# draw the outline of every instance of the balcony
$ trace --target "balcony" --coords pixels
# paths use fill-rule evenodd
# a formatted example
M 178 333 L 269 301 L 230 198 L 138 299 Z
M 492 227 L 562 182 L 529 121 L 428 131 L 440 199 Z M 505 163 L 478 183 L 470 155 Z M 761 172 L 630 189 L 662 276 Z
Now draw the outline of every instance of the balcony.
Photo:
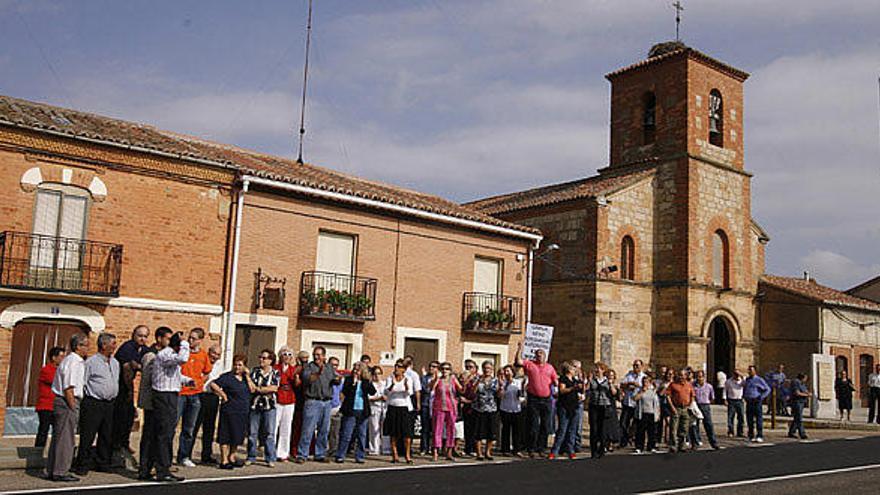
M 59 292 L 110 297 L 118 297 L 121 271 L 123 249 L 121 245 L 19 232 L 6 231 L 0 233 L 0 287 L 17 289 Z
M 361 322 L 375 319 L 375 307 L 377 284 L 377 279 L 335 273 L 314 271 L 307 271 L 302 274 L 300 296 L 299 315 L 308 317 Z
M 522 331 L 522 298 L 488 293 L 464 293 L 463 302 L 462 322 L 464 331 L 492 334 L 516 334 Z

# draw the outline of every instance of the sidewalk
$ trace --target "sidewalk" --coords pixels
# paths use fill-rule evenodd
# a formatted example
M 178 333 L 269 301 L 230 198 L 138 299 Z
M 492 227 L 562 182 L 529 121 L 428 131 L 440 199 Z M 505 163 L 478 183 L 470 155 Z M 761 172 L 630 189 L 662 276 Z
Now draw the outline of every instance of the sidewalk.
M 177 473 L 191 480 L 204 480 L 224 478 L 244 478 L 307 475 L 311 473 L 331 473 L 335 471 L 418 469 L 452 467 L 456 465 L 484 465 L 488 463 L 475 461 L 471 458 L 459 459 L 454 463 L 443 461 L 434 464 L 428 457 L 414 456 L 415 463 L 412 467 L 405 464 L 391 464 L 389 456 L 368 456 L 366 464 L 356 464 L 349 458 L 344 464 L 307 462 L 301 465 L 293 463 L 278 463 L 275 468 L 268 468 L 263 461 L 232 471 L 222 471 L 214 466 L 197 466 L 193 468 L 175 467 Z M 155 482 L 137 482 L 135 472 L 120 469 L 110 473 L 92 472 L 77 483 L 64 484 L 54 483 L 43 479 L 42 469 L 34 464 L 25 469 L 0 469 L 0 487 L 4 490 L 16 490 L 60 488 L 73 488 L 99 485 L 128 486 L 141 486 Z M 830 440 L 853 439 L 880 434 L 880 429 L 874 428 L 870 431 L 855 431 L 843 428 L 807 430 L 810 439 L 804 441 L 787 438 L 787 429 L 781 426 L 774 429 L 765 426 L 765 442 L 761 444 L 750 443 L 742 438 L 731 438 L 726 436 L 726 415 L 722 418 L 723 408 L 712 408 L 721 449 L 740 448 L 764 448 L 787 443 L 812 443 Z M 0 439 L 0 449 L 14 449 L 32 450 L 32 438 Z M 495 463 L 514 462 L 539 462 L 543 461 L 496 456 Z M 619 456 L 635 455 L 631 448 L 616 450 L 608 455 Z M 132 433 L 132 446 L 138 445 L 139 434 Z M 584 459 L 589 456 L 587 446 L 578 457 Z M 711 450 L 707 442 L 697 450 L 704 451 Z M 588 432 L 584 433 L 583 443 L 588 444 Z M 244 459 L 244 452 L 240 449 L 239 456 Z M 663 453 L 654 455 L 680 455 Z M 200 453 L 196 452 L 194 457 L 198 458 Z M 38 452 L 32 458 L 38 459 Z M 657 447 L 663 449 L 665 444 Z

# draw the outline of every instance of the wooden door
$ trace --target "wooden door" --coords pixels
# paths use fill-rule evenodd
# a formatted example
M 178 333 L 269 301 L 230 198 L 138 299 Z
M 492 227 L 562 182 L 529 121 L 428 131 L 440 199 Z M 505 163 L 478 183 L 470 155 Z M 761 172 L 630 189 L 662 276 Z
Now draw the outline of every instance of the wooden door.
M 414 357 L 413 369 L 418 371 L 423 367 L 427 368 L 430 362 L 438 358 L 438 348 L 439 344 L 437 340 L 433 339 L 411 338 L 405 338 L 404 355 L 410 355 Z
M 260 365 L 259 356 L 263 349 L 270 349 L 276 352 L 275 345 L 275 336 L 276 328 L 267 326 L 243 325 L 236 325 L 234 345 L 234 355 L 243 354 L 248 357 L 246 365 L 250 368 L 256 367 Z
M 24 321 L 16 325 L 13 330 L 11 353 L 10 371 L 7 384 L 7 392 L 6 397 L 7 407 L 34 407 L 38 398 L 38 379 L 41 368 L 47 363 L 49 350 L 53 347 L 62 347 L 69 352 L 69 340 L 76 333 L 88 333 L 88 328 L 75 323 L 61 322 L 44 322 Z

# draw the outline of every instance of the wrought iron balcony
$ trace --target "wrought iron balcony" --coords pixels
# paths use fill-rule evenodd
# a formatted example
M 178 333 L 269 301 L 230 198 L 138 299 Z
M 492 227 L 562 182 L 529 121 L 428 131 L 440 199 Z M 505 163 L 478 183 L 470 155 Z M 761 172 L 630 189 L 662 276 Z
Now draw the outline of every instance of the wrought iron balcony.
M 359 321 L 374 320 L 377 284 L 377 279 L 335 273 L 315 271 L 307 271 L 302 274 L 301 284 L 299 313 L 303 316 L 318 318 Z
M 19 232 L 6 231 L 0 233 L 0 287 L 117 297 L 119 293 L 123 247 L 120 245 L 69 238 Z
M 520 333 L 522 329 L 522 298 L 488 293 L 477 293 L 471 292 L 464 294 L 462 315 L 463 329 L 467 331 L 486 333 L 509 334 Z

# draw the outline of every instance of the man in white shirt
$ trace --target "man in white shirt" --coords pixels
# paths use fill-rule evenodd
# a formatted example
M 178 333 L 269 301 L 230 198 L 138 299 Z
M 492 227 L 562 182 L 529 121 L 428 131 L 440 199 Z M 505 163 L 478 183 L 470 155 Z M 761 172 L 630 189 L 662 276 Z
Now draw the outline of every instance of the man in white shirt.
M 621 439 L 620 448 L 626 447 L 630 439 L 630 428 L 632 425 L 636 409 L 636 402 L 633 397 L 640 391 L 643 378 L 647 375 L 642 371 L 643 365 L 642 359 L 634 359 L 632 370 L 626 374 L 621 382 L 621 387 L 625 394 L 622 403 L 622 409 L 620 419 L 621 431 Z
M 723 397 L 724 403 L 727 407 L 728 429 L 727 435 L 731 438 L 734 434 L 734 417 L 736 417 L 736 437 L 744 437 L 744 407 L 743 394 L 745 382 L 743 376 L 739 370 L 734 370 L 732 376 L 724 382 Z
M 51 388 L 55 396 L 53 406 L 53 430 L 47 465 L 47 478 L 53 481 L 68 482 L 80 481 L 77 477 L 69 473 L 73 459 L 76 429 L 79 417 L 79 406 L 84 390 L 84 360 L 88 350 L 88 337 L 82 333 L 76 333 L 70 340 L 70 352 L 57 369 Z
M 155 426 L 156 481 L 175 482 L 182 481 L 183 477 L 170 474 L 172 446 L 177 422 L 179 393 L 183 382 L 193 382 L 181 374 L 180 368 L 189 358 L 189 342 L 181 338 L 181 332 L 175 333 L 168 327 L 159 327 L 156 331 L 156 343 L 159 350 L 154 360 L 152 372 L 152 403 Z
M 879 425 L 880 423 L 880 411 L 877 406 L 880 405 L 880 364 L 876 364 L 874 373 L 869 374 L 868 379 L 869 395 L 869 404 L 868 423 L 872 423 L 874 421 L 876 412 L 876 420 Z

